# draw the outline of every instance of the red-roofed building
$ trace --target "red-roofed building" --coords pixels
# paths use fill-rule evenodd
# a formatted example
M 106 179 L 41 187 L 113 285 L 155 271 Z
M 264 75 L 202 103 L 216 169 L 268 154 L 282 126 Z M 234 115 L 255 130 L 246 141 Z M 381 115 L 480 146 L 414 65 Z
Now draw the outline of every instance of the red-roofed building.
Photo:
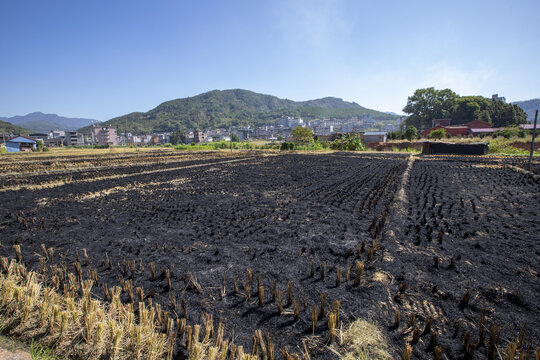
M 485 129 L 492 129 L 492 124 L 481 120 L 474 120 L 470 122 L 460 125 L 451 125 L 445 120 L 452 120 L 450 119 L 434 119 L 432 122 L 434 123 L 439 122 L 440 124 L 433 127 L 433 128 L 422 131 L 423 136 L 426 137 L 433 131 L 442 128 L 448 133 L 452 136 L 466 136 L 470 134 L 489 133 L 495 132 L 490 130 Z M 471 131 L 474 129 L 481 129 L 484 131 Z M 445 125 L 441 124 L 442 120 L 444 120 Z
M 492 124 L 491 123 L 480 120 L 474 120 L 470 122 L 469 122 L 463 125 L 471 129 L 478 128 L 491 128 L 492 126 Z
M 469 128 L 468 127 L 463 125 L 451 126 L 444 126 L 438 125 L 436 127 L 422 131 L 423 136 L 426 137 L 433 131 L 439 129 L 443 129 L 452 136 L 467 136 Z

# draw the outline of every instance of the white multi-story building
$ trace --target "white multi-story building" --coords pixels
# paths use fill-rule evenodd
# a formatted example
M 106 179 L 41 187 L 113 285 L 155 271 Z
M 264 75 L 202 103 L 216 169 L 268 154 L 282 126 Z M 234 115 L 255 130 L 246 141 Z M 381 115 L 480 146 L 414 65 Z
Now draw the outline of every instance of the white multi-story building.
M 305 126 L 304 121 L 300 118 L 286 117 L 282 117 L 279 122 L 279 125 L 284 127 L 293 128 L 299 126 Z
M 56 138 L 65 137 L 65 131 L 61 130 L 54 130 L 52 131 L 51 132 L 51 138 Z
M 105 126 L 101 126 L 93 125 L 92 128 L 93 141 L 99 145 L 118 145 L 117 131 L 116 127 Z

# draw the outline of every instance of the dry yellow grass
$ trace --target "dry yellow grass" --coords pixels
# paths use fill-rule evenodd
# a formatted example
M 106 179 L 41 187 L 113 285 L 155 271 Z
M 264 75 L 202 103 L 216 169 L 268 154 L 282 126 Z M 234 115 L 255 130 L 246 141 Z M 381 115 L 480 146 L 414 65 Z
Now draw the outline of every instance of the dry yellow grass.
M 375 359 L 379 360 L 392 359 L 387 341 L 379 327 L 373 323 L 363 319 L 358 319 L 346 327 L 339 336 L 341 343 L 340 345 L 332 345 L 332 349 L 334 353 L 338 354 L 340 359 L 347 360 L 366 359 Z
M 4 272 L 0 274 L 0 330 L 9 329 L 10 334 L 29 342 L 38 337 L 41 345 L 53 349 L 54 354 L 62 358 L 96 359 L 104 357 L 112 360 L 135 359 L 172 359 L 176 339 L 179 338 L 187 349 L 191 360 L 207 359 L 254 360 L 262 358 L 274 360 L 274 346 L 268 336 L 265 342 L 259 332 L 259 339 L 254 347 L 252 355 L 245 354 L 243 348 L 224 338 L 224 325 L 220 322 L 215 332 L 212 315 L 204 315 L 204 328 L 199 325 L 187 326 L 185 318 L 175 321 L 170 318 L 163 320 L 160 304 L 149 306 L 142 302 L 138 302 L 138 311 L 130 304 L 123 304 L 120 299 L 121 288 L 115 286 L 109 290 L 110 304 L 91 298 L 92 280 L 84 280 L 78 284 L 76 276 L 68 276 L 70 280 L 69 290 L 63 296 L 51 288 L 42 286 L 39 275 L 34 272 L 28 272 L 24 266 L 16 261 L 1 258 L 1 266 Z M 80 286 L 83 295 L 78 299 L 75 294 Z
M 142 303 L 139 307 L 139 320 L 136 324 L 132 306 L 121 304 L 119 289 L 113 289 L 111 303 L 106 305 L 90 297 L 90 292 L 93 285 L 93 280 L 86 280 L 81 284 L 83 296 L 77 299 L 69 295 L 63 296 L 40 284 L 37 273 L 27 272 L 24 266 L 12 260 L 5 275 L 0 275 L 0 302 L 2 321 L 12 332 L 24 339 L 29 340 L 38 335 L 44 346 L 54 347 L 56 354 L 63 357 L 96 358 L 105 355 L 112 359 L 163 359 L 168 351 L 167 335 L 159 332 L 154 320 L 155 314 L 153 309 L 147 310 Z

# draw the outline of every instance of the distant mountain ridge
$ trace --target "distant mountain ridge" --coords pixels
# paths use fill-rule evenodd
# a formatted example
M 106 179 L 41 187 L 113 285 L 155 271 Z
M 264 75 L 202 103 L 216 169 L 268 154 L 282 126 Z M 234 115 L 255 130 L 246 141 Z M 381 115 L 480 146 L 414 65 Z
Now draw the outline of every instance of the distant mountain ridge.
M 348 102 L 336 97 L 327 97 L 319 99 L 298 102 L 269 95 L 256 93 L 248 90 L 235 89 L 233 90 L 214 90 L 192 97 L 178 99 L 167 101 L 146 112 L 136 112 L 117 117 L 103 123 L 102 125 L 117 126 L 120 132 L 129 132 L 137 134 L 192 129 L 198 128 L 202 129 L 249 125 L 254 126 L 266 124 L 276 124 L 282 116 L 299 116 L 307 120 L 317 118 L 342 118 L 354 116 L 372 115 L 375 119 L 395 119 L 397 116 L 365 108 L 354 102 Z M 86 133 L 90 132 L 90 127 L 86 127 L 79 130 Z
M 527 114 L 527 120 L 530 122 L 534 121 L 534 118 L 536 110 L 539 109 L 540 111 L 540 98 L 534 98 L 536 99 L 531 99 L 529 100 L 512 102 L 512 103 L 517 105 L 523 109 Z
M 52 130 L 59 130 L 72 131 L 82 127 L 86 126 L 98 121 L 93 119 L 75 118 L 70 118 L 61 116 L 54 114 L 45 114 L 41 112 L 36 112 L 21 116 L 16 116 L 8 118 L 0 118 L 0 120 L 6 121 L 17 126 L 20 126 L 29 129 L 34 132 L 48 132 Z

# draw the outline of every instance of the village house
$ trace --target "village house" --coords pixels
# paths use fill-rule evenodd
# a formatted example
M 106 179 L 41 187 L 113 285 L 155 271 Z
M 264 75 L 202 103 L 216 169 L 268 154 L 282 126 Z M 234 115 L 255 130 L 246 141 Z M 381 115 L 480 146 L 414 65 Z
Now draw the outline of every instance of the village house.
M 443 129 L 452 136 L 460 136 L 477 135 L 483 133 L 489 134 L 495 131 L 500 130 L 492 128 L 492 124 L 481 120 L 474 120 L 470 122 L 464 124 L 458 125 L 451 125 L 451 119 L 433 119 L 431 124 L 436 125 L 429 129 L 422 131 L 422 136 L 427 137 L 433 131 L 439 129 Z
M 36 140 L 26 136 L 20 135 L 7 139 L 5 143 L 6 150 L 8 153 L 19 152 L 29 152 L 36 149 Z
M 35 140 L 39 140 L 43 142 L 45 140 L 50 138 L 50 134 L 48 133 L 33 133 L 28 135 L 31 138 Z
M 200 143 L 204 142 L 206 137 L 203 131 L 196 129 L 193 133 L 193 142 L 196 143 Z
M 79 145 L 84 145 L 84 139 L 83 135 L 76 131 L 67 131 L 64 140 L 64 145 L 68 146 Z
M 105 127 L 93 125 L 92 130 L 93 141 L 99 145 L 108 145 L 112 146 L 114 145 L 118 145 L 117 132 L 116 127 Z

